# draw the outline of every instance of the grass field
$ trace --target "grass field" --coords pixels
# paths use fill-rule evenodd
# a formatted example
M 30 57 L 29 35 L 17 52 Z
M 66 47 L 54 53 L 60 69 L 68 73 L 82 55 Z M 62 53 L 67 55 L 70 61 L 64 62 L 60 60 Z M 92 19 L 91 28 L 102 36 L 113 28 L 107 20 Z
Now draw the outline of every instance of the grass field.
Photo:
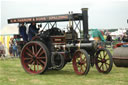
M 19 59 L 9 59 L 5 60 L 0 60 L 0 85 L 128 85 L 128 68 L 118 68 L 114 66 L 112 70 L 109 74 L 103 74 L 98 72 L 95 67 L 91 68 L 87 76 L 84 75 L 83 76 L 77 75 L 75 74 L 71 63 L 67 64 L 63 69 L 59 71 L 49 70 L 42 75 L 31 75 L 25 72 L 22 67 Z

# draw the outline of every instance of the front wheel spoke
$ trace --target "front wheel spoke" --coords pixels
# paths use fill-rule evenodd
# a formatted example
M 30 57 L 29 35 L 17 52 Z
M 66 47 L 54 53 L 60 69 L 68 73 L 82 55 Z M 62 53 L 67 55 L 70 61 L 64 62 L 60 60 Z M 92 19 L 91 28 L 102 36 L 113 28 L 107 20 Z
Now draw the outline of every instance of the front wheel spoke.
M 100 68 L 100 70 L 103 65 L 103 63 L 102 63 L 99 68 Z
M 85 55 L 83 60 L 86 60 L 86 56 Z
M 80 62 L 82 62 L 82 55 L 80 55 Z
M 106 62 L 105 65 L 106 69 L 108 69 L 107 64 L 106 66 Z
M 102 56 L 100 52 L 99 57 L 100 58 L 102 59 Z
M 105 59 L 107 61 L 111 59 Z
M 102 61 L 101 60 L 97 60 L 98 63 Z
M 102 60 L 102 58 L 98 56 L 98 59 Z
M 105 63 L 107 65 L 111 65 L 109 63 Z
M 107 56 L 107 52 L 105 52 L 106 54 L 105 53 L 104 58 Z
M 104 63 L 102 66 L 102 70 L 104 71 Z
M 87 68 L 86 64 L 83 64 L 85 68 Z
M 80 69 L 81 67 L 80 72 L 84 72 L 82 65 L 80 65 Z

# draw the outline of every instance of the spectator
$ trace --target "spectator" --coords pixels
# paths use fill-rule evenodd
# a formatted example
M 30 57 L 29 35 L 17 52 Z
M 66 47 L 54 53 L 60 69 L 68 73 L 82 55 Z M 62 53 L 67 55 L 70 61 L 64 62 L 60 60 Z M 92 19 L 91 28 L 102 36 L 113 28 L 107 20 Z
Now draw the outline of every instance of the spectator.
M 12 45 L 12 52 L 14 57 L 17 57 L 18 55 L 18 51 L 16 43 L 14 42 Z
M 125 33 L 122 39 L 123 42 L 128 42 L 128 35 Z
M 112 43 L 112 39 L 111 35 L 108 34 L 107 38 L 106 39 L 107 41 L 111 41 Z
M 0 57 L 3 55 L 5 58 L 5 50 L 3 45 L 1 41 L 0 44 Z

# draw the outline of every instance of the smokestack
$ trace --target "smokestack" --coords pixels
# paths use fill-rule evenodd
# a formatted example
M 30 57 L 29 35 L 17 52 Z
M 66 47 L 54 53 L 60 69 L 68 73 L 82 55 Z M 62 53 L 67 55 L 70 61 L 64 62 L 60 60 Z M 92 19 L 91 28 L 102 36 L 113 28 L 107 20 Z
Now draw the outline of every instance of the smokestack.
M 84 39 L 88 41 L 88 8 L 82 8 L 82 12 L 83 24 L 83 35 Z

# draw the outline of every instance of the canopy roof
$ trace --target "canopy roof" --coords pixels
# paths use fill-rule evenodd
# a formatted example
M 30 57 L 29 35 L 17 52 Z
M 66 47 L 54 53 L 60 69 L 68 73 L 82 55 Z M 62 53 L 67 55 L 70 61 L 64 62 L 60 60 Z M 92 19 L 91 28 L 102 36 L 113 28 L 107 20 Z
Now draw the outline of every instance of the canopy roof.
M 77 20 L 81 20 L 82 18 L 82 14 L 78 13 L 73 13 L 75 14 L 68 14 L 58 15 L 44 16 L 32 17 L 18 18 L 8 19 L 8 23 L 25 23 L 38 22 L 53 22 L 64 21 Z

